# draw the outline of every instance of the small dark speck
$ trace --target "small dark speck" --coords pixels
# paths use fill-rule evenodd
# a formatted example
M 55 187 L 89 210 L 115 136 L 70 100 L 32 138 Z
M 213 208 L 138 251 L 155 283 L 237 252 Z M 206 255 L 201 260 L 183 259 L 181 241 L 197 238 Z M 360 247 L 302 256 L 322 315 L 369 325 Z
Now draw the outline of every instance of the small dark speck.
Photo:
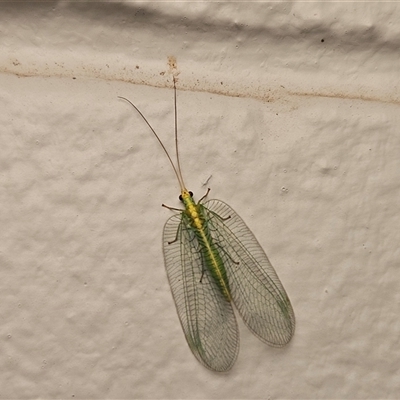
M 321 43 L 324 43 L 325 40 L 323 39 L 321 39 Z
M 76 79 L 76 77 L 74 77 L 71 79 Z
M 139 65 L 136 65 L 136 69 L 139 69 Z

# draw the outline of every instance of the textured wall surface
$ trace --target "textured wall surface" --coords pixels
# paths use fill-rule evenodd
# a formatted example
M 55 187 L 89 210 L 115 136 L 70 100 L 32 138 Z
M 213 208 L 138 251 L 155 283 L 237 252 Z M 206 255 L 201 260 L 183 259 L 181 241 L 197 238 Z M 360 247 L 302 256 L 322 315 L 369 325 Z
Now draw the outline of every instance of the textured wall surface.
M 400 7 L 395 3 L 142 3 L 30 2 L 0 4 L 0 132 L 0 274 L 0 398 L 145 398 L 169 399 L 278 398 L 399 398 L 400 328 L 399 214 L 400 178 Z M 169 163 L 154 137 L 135 111 L 117 96 L 127 97 L 140 108 L 173 153 L 173 110 L 172 73 L 179 74 L 178 111 L 181 162 L 186 185 L 200 198 L 210 186 L 212 197 L 228 202 L 252 229 L 269 256 L 292 301 L 297 320 L 295 337 L 287 347 L 278 350 L 264 345 L 241 324 L 241 350 L 234 368 L 227 374 L 214 374 L 198 364 L 187 346 L 175 310 L 163 264 L 161 238 L 163 225 L 172 212 L 161 207 L 161 202 L 178 208 L 179 187 Z

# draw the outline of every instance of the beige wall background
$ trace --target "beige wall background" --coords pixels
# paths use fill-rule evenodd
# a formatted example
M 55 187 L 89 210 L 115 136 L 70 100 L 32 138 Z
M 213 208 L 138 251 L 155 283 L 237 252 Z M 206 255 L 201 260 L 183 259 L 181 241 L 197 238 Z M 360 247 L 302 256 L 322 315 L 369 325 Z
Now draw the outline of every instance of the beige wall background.
M 398 3 L 326 2 L 237 2 L 231 3 L 139 2 L 38 2 L 0 3 L 0 200 L 0 323 L 0 398 L 178 399 L 269 398 L 397 398 L 400 391 L 399 255 L 400 123 L 399 111 L 400 11 Z M 229 374 L 214 374 L 198 364 L 188 348 L 178 320 L 165 273 L 161 245 L 162 227 L 172 212 L 161 207 L 161 202 L 178 208 L 179 187 L 166 158 L 145 123 L 119 96 L 127 97 L 140 108 L 173 153 L 173 109 L 172 72 L 178 76 L 178 113 L 181 163 L 186 183 L 198 200 L 210 186 L 211 196 L 229 203 L 248 224 L 268 254 L 291 299 L 298 320 L 294 340 L 284 349 L 269 348 L 258 340 L 241 324 L 241 351 L 234 367 Z

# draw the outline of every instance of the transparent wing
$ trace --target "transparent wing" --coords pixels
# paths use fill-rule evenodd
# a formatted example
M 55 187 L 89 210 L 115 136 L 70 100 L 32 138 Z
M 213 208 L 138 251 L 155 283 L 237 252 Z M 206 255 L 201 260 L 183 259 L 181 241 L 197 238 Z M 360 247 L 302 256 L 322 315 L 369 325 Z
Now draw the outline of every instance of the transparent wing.
M 215 242 L 218 246 L 226 269 L 233 301 L 238 311 L 248 328 L 261 340 L 270 345 L 279 347 L 288 343 L 294 334 L 295 324 L 294 313 L 289 299 L 276 273 L 264 251 L 251 231 L 233 209 L 224 202 L 217 200 L 210 200 L 205 202 L 203 208 L 208 221 L 208 227 Z
M 188 345 L 197 359 L 206 367 L 215 371 L 227 371 L 232 367 L 237 357 L 239 346 L 239 333 L 232 305 L 222 294 L 214 282 L 204 263 L 200 246 L 194 233 L 183 215 L 184 214 L 172 216 L 166 223 L 164 228 L 163 245 L 166 269 L 172 293 L 178 314 Z

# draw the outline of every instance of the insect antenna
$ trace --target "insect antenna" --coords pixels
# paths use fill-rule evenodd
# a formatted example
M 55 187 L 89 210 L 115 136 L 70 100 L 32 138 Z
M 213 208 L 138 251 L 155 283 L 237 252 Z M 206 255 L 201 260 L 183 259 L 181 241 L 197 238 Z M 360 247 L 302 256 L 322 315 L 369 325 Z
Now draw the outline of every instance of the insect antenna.
M 121 96 L 116 96 L 119 98 L 126 101 L 135 109 L 145 122 L 148 126 L 158 141 L 165 153 L 171 165 L 178 180 L 181 190 L 184 190 L 185 188 L 180 166 L 178 148 L 177 125 L 177 117 L 176 94 L 176 90 L 175 77 L 173 78 L 174 88 L 174 104 L 175 138 L 175 145 L 177 161 L 177 167 L 176 167 L 169 154 L 165 146 L 158 135 L 155 130 L 143 114 L 139 109 L 133 102 L 126 98 Z
M 180 177 L 180 183 L 182 183 L 181 189 L 185 188 L 184 184 L 181 170 L 179 154 L 178 143 L 178 131 L 177 126 L 178 122 L 177 113 L 177 98 L 176 83 L 175 76 L 173 76 L 174 94 L 174 122 L 175 130 L 174 128 L 175 144 L 175 149 L 176 153 L 177 165 L 178 173 Z

